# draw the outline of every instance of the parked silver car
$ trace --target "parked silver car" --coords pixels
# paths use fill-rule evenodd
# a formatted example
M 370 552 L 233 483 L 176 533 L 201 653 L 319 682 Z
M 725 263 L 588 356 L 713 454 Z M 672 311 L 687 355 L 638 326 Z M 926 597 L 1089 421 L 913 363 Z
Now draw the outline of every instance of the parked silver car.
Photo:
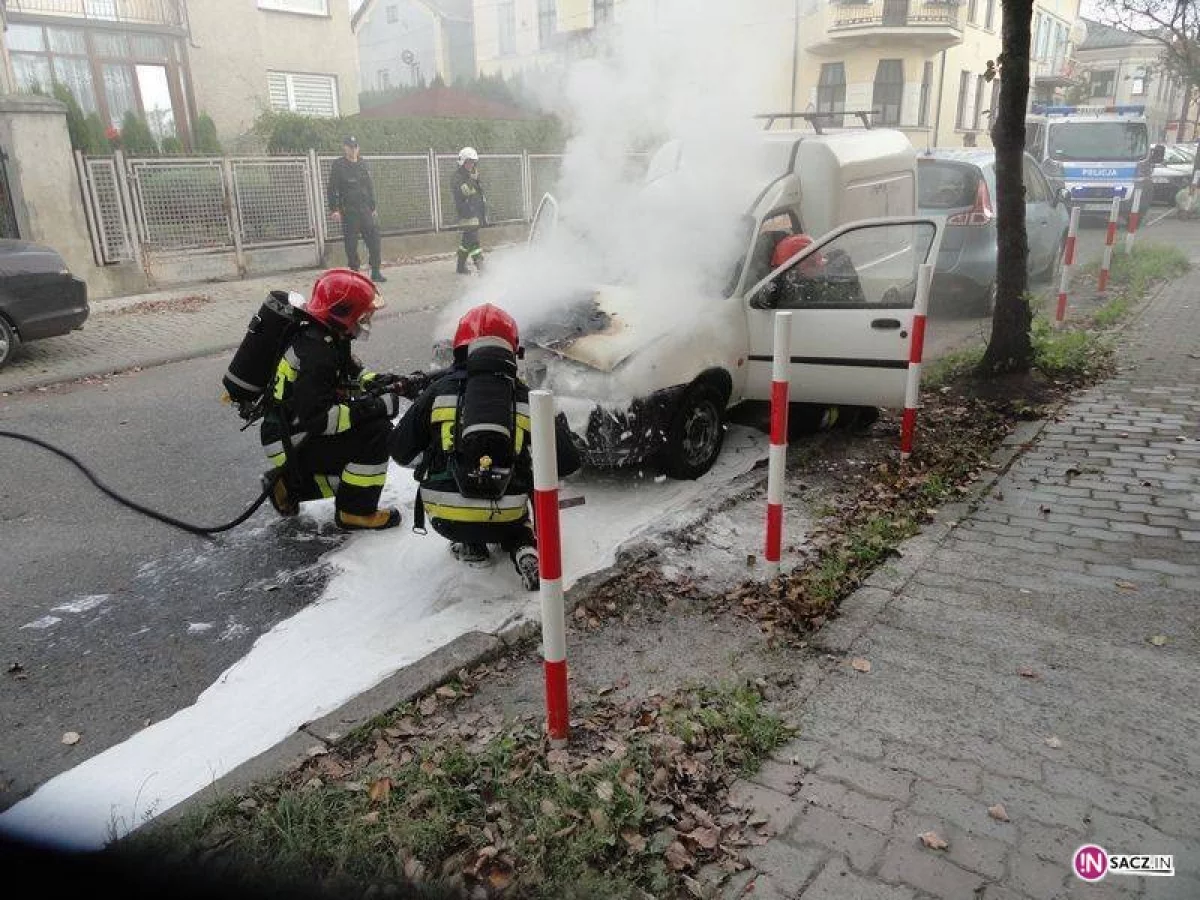
M 994 150 L 987 148 L 931 148 L 918 156 L 918 214 L 946 216 L 946 225 L 934 273 L 931 301 L 940 308 L 989 314 L 994 306 L 997 268 L 996 189 Z M 1026 221 L 1029 246 L 1029 271 L 1031 279 L 1051 279 L 1059 272 L 1071 215 L 1066 205 L 1052 188 L 1032 157 L 1026 152 L 1024 170 L 1026 197 Z
M 1180 189 L 1190 184 L 1194 169 L 1197 150 L 1197 144 L 1164 145 L 1164 159 L 1152 170 L 1153 196 L 1153 203 L 1170 205 L 1174 203 L 1175 197 Z

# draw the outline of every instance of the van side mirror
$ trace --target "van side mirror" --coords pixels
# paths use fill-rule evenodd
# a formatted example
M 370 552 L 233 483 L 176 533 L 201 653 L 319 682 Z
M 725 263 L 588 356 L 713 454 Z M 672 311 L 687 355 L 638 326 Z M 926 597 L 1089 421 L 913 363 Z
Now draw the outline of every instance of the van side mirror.
M 1060 187 L 1055 192 L 1055 197 L 1058 203 L 1065 205 L 1068 205 L 1071 199 L 1071 193 L 1066 187 Z
M 1160 144 L 1153 147 L 1151 155 L 1151 163 L 1155 165 L 1159 165 L 1163 163 L 1165 159 L 1165 145 Z

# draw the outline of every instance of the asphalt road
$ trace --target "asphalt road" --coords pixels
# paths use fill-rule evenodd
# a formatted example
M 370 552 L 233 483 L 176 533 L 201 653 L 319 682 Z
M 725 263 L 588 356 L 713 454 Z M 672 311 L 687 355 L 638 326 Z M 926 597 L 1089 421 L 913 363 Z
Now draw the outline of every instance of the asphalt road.
M 241 526 L 214 539 L 196 537 L 128 510 L 96 490 L 75 466 L 37 447 L 0 437 L 0 538 L 6 571 L 0 585 L 0 657 L 6 670 L 0 683 L 0 807 L 7 808 L 44 781 L 188 705 L 264 633 L 318 596 L 326 579 L 315 560 L 343 536 L 292 531 L 265 505 Z M 212 526 L 232 520 L 258 496 L 258 477 L 267 467 L 254 427 L 244 432 L 234 410 L 219 401 L 226 354 L 148 368 L 93 384 L 75 384 L 10 396 L 0 406 L 0 427 L 40 437 L 78 456 L 106 485 L 146 506 L 192 523 Z M 370 341 L 358 347 L 365 364 L 408 371 L 428 363 L 432 313 L 412 312 L 376 322 Z M 62 743 L 67 731 L 83 736 L 74 746 Z M 400 358 L 382 358 L 383 350 L 400 353 Z

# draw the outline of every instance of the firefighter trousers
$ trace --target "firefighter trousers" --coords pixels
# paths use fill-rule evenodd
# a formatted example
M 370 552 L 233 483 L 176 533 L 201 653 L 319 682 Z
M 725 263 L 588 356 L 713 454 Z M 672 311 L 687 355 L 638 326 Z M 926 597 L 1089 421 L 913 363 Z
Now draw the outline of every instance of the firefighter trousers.
M 391 431 L 391 422 L 386 417 L 365 422 L 341 434 L 328 436 L 315 435 L 304 441 L 295 451 L 295 467 L 288 475 L 288 488 L 297 492 L 296 501 L 335 497 L 335 508 L 347 514 L 368 515 L 377 509 L 386 478 L 388 464 L 387 439 Z

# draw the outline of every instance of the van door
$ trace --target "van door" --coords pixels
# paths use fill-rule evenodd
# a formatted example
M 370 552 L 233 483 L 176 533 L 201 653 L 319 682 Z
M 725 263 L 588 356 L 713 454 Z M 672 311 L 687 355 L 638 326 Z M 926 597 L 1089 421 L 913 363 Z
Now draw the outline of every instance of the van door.
M 891 407 L 903 405 L 918 266 L 935 260 L 943 226 L 942 218 L 897 217 L 853 222 L 832 231 L 752 286 L 744 295 L 750 345 L 745 399 L 769 400 L 775 311 L 792 310 L 790 396 L 795 402 Z

